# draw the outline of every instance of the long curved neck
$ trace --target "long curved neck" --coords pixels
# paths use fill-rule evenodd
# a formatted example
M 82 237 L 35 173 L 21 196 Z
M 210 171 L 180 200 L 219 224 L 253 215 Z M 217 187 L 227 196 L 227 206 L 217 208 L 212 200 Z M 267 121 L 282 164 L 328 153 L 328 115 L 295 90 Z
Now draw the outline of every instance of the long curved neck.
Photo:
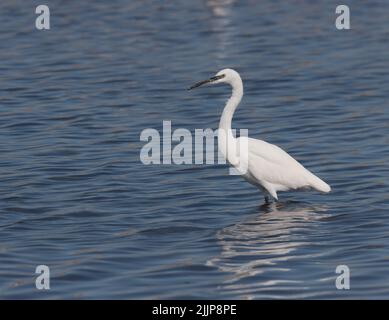
M 219 124 L 219 129 L 223 129 L 226 132 L 231 132 L 232 118 L 234 113 L 242 98 L 243 94 L 243 84 L 241 80 L 239 79 L 240 81 L 232 85 L 232 94 L 228 101 L 227 102 L 223 111 Z
M 219 127 L 218 142 L 220 150 L 224 156 L 231 164 L 236 165 L 237 161 L 236 154 L 236 148 L 235 143 L 236 139 L 232 133 L 231 125 L 234 112 L 241 100 L 243 95 L 243 85 L 242 81 L 238 79 L 239 81 L 232 83 L 232 94 L 226 104 L 224 109 L 220 120 Z

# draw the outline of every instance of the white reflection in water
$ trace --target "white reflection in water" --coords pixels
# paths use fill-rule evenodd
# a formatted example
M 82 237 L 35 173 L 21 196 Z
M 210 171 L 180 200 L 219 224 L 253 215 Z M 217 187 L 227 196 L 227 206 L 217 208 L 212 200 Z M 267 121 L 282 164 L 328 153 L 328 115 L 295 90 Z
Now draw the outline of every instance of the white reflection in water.
M 211 8 L 212 10 L 213 15 L 217 17 L 228 17 L 231 13 L 231 8 L 235 0 L 208 0 L 207 2 L 207 6 Z
M 207 261 L 207 265 L 214 266 L 220 270 L 231 274 L 224 283 L 230 285 L 230 289 L 239 289 L 241 281 L 246 278 L 260 275 L 266 273 L 270 274 L 261 277 L 257 277 L 255 282 L 244 286 L 256 286 L 260 285 L 269 286 L 281 283 L 294 282 L 293 280 L 271 278 L 276 273 L 289 271 L 288 264 L 284 262 L 297 256 L 295 252 L 298 248 L 309 244 L 307 240 L 311 237 L 319 221 L 324 218 L 329 216 L 326 207 L 315 207 L 293 203 L 278 203 L 260 207 L 261 211 L 234 225 L 226 227 L 217 233 L 217 239 L 222 251 L 220 255 Z
M 235 0 L 207 0 L 207 5 L 211 10 L 212 14 L 215 18 L 210 20 L 211 24 L 211 28 L 216 37 L 217 46 L 217 55 L 219 59 L 223 59 L 227 56 L 228 46 L 231 41 L 233 28 L 233 24 L 231 19 L 232 9 Z

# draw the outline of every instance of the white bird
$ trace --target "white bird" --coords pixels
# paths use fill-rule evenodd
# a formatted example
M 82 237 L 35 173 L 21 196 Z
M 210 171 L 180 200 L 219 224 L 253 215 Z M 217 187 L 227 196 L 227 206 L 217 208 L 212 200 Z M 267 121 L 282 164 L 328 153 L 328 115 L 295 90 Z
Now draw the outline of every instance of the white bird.
M 266 203 L 269 203 L 269 194 L 276 201 L 278 200 L 277 191 L 283 191 L 301 189 L 308 189 L 312 188 L 323 193 L 328 193 L 331 189 L 329 185 L 309 171 L 286 152 L 279 147 L 261 140 L 245 137 L 235 138 L 231 129 L 232 117 L 243 96 L 243 84 L 239 73 L 231 69 L 223 69 L 214 76 L 209 79 L 199 82 L 190 87 L 188 90 L 207 84 L 228 83 L 232 88 L 232 94 L 225 106 L 220 120 L 218 134 L 218 144 L 222 154 L 230 164 L 241 172 L 245 180 L 259 188 L 264 193 Z M 246 152 L 242 152 L 242 148 L 246 148 Z

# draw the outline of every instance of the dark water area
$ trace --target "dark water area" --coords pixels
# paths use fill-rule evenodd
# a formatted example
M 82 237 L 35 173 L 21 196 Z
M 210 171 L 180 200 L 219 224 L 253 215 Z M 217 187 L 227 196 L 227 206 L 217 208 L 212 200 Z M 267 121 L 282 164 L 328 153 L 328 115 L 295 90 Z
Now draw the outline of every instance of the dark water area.
M 130 299 L 179 299 L 212 298 L 221 299 L 322 298 L 326 299 L 389 298 L 389 90 L 389 1 L 349 2 L 351 13 L 351 29 L 339 31 L 334 26 L 337 1 L 293 1 L 283 2 L 246 0 L 170 1 L 46 1 L 51 13 L 51 30 L 39 31 L 35 28 L 35 8 L 40 1 L 2 0 L 0 8 L 0 299 L 98 299 L 107 298 Z M 173 129 L 216 129 L 229 89 L 226 85 L 187 92 L 188 86 L 227 67 L 238 69 L 244 81 L 245 95 L 234 117 L 233 128 L 248 128 L 250 137 L 262 139 L 280 146 L 332 186 L 332 192 L 324 195 L 313 192 L 280 192 L 278 203 L 265 207 L 258 191 L 239 177 L 229 175 L 227 165 L 143 165 L 139 156 L 144 143 L 139 136 L 145 128 L 162 129 L 162 120 L 171 121 Z M 50 269 L 50 290 L 43 291 L 35 289 L 36 265 L 47 265 Z M 350 290 L 338 290 L 335 285 L 337 265 L 347 265 L 351 271 Z

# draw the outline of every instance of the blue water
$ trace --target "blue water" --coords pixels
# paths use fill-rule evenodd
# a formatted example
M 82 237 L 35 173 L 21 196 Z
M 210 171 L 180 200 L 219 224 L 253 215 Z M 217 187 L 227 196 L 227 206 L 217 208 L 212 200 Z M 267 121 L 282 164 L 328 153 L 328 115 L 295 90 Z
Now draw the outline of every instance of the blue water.
M 41 1 L 1 0 L 0 8 L 0 298 L 33 299 L 75 298 L 90 299 L 218 298 L 239 299 L 282 298 L 389 298 L 389 64 L 389 2 L 375 0 L 351 5 L 351 30 L 339 31 L 334 26 L 336 1 L 291 1 L 285 2 L 245 0 L 169 1 L 46 1 L 51 11 L 51 31 L 35 30 L 35 8 Z M 245 87 L 245 96 L 234 118 L 233 127 L 249 129 L 249 135 L 279 145 L 332 186 L 332 193 L 325 195 L 309 192 L 280 193 L 280 203 L 266 207 L 258 191 L 239 177 L 229 175 L 227 165 L 143 165 L 139 157 L 143 142 L 138 138 L 145 127 L 161 130 L 163 120 L 172 121 L 173 130 L 179 128 L 195 129 L 216 128 L 229 90 L 225 86 L 204 88 L 188 92 L 184 88 L 226 67 L 233 67 L 241 73 Z M 40 291 L 35 288 L 35 267 L 43 264 L 50 268 L 50 290 Z M 336 290 L 337 265 L 347 265 L 351 271 L 350 290 Z

